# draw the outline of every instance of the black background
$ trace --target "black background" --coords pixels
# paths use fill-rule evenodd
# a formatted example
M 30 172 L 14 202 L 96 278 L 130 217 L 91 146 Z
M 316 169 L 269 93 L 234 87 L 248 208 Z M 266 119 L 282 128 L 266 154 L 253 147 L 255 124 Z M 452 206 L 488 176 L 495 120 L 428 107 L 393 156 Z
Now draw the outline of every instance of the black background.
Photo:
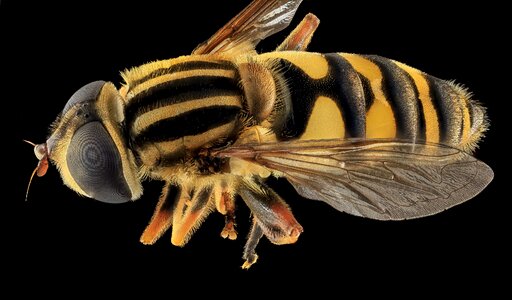
M 3 270 L 12 282 L 32 284 L 50 279 L 49 290 L 69 281 L 84 285 L 83 290 L 94 289 L 100 285 L 108 285 L 120 290 L 143 286 L 130 279 L 146 279 L 149 288 L 165 292 L 181 286 L 181 281 L 195 284 L 217 282 L 218 291 L 228 291 L 239 286 L 246 290 L 274 286 L 284 290 L 306 290 L 299 282 L 320 282 L 314 286 L 317 292 L 327 292 L 332 288 L 365 294 L 381 284 L 380 293 L 385 296 L 405 294 L 404 287 L 434 294 L 447 287 L 468 291 L 481 287 L 481 282 L 492 282 L 485 287 L 487 292 L 496 292 L 501 285 L 499 273 L 510 268 L 509 249 L 505 244 L 510 240 L 507 193 L 500 193 L 499 182 L 504 182 L 502 170 L 508 160 L 499 154 L 499 148 L 505 148 L 505 132 L 509 84 L 500 72 L 507 67 L 507 52 L 503 44 L 505 20 L 499 15 L 504 8 L 486 4 L 451 7 L 440 1 L 419 1 L 409 5 L 356 3 L 305 0 L 292 25 L 296 25 L 307 12 L 313 12 L 322 20 L 309 51 L 377 54 L 401 61 L 441 78 L 454 79 L 467 86 L 488 109 L 492 127 L 475 155 L 495 169 L 495 179 L 486 190 L 469 202 L 432 217 L 402 222 L 379 222 L 339 213 L 325 204 L 300 198 L 286 182 L 276 181 L 272 185 L 287 200 L 305 231 L 295 245 L 275 246 L 263 239 L 258 248 L 260 259 L 248 272 L 240 269 L 244 240 L 248 230 L 249 212 L 240 201 L 238 209 L 239 239 L 235 242 L 218 237 L 224 221 L 220 214 L 213 213 L 184 248 L 172 247 L 168 233 L 155 246 L 144 246 L 137 242 L 150 217 L 159 194 L 161 182 L 148 182 L 142 199 L 128 205 L 108 205 L 78 196 L 63 185 L 57 171 L 52 167 L 45 177 L 34 180 L 27 203 L 23 201 L 28 178 L 37 162 L 30 146 L 22 143 L 22 138 L 43 143 L 49 126 L 72 93 L 86 83 L 100 79 L 120 83 L 119 71 L 148 61 L 186 55 L 244 7 L 249 1 L 220 1 L 169 1 L 165 4 L 154 1 L 129 2 L 71 1 L 66 4 L 47 2 L 2 1 L 0 5 L 2 126 L 4 133 L 3 153 L 2 228 Z M 287 30 L 259 44 L 259 52 L 272 51 L 286 35 Z M 355 288 L 354 283 L 363 283 L 367 288 Z M 165 290 L 161 289 L 159 282 L 168 283 Z

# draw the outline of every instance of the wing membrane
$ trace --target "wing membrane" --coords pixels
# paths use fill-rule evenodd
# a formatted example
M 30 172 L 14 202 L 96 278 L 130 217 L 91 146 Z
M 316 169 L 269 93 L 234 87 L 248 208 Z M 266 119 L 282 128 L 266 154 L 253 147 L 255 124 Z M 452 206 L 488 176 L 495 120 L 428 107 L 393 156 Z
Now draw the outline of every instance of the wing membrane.
M 241 48 L 244 50 L 254 50 L 254 47 L 262 40 L 286 28 L 290 23 L 296 11 L 302 0 L 255 0 L 213 35 L 210 39 L 196 47 L 191 54 L 211 54 L 215 53 L 233 51 L 237 48 Z
M 299 141 L 280 143 L 249 145 L 229 148 L 218 154 L 225 157 L 238 157 L 255 162 L 281 174 L 290 181 L 299 194 L 307 198 L 323 201 L 337 209 L 354 215 L 383 220 L 396 220 L 414 218 L 435 214 L 472 198 L 482 191 L 493 178 L 493 172 L 486 164 L 457 149 L 437 144 L 422 144 L 393 140 L 374 140 L 349 139 L 343 140 Z

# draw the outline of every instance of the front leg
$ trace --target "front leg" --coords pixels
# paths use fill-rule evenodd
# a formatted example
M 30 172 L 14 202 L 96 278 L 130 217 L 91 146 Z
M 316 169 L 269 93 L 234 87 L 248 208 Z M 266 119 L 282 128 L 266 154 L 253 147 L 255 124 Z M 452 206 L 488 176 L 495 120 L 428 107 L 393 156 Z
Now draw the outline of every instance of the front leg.
M 236 224 L 235 219 L 235 204 L 234 197 L 228 193 L 223 192 L 221 201 L 223 202 L 226 209 L 225 220 L 225 225 L 220 235 L 224 238 L 228 238 L 231 240 L 235 240 L 237 237 L 237 233 L 235 228 Z
M 228 238 L 231 240 L 235 240 L 237 237 L 235 217 L 235 201 L 234 194 L 233 190 L 229 188 L 229 184 L 225 181 L 221 181 L 219 184 L 215 185 L 213 193 L 214 200 L 217 211 L 225 216 L 225 225 L 221 233 L 221 238 Z
M 172 191 L 172 189 L 178 189 L 172 186 L 169 182 L 166 182 L 161 195 L 150 222 L 144 231 L 140 239 L 141 243 L 148 245 L 154 244 L 171 225 L 172 223 L 174 200 L 176 196 Z
M 171 242 L 173 245 L 180 246 L 184 246 L 188 241 L 193 233 L 200 225 L 213 209 L 213 203 L 211 200 L 212 186 L 208 184 L 184 184 L 181 189 L 181 193 L 176 202 L 173 213 L 173 218 Z

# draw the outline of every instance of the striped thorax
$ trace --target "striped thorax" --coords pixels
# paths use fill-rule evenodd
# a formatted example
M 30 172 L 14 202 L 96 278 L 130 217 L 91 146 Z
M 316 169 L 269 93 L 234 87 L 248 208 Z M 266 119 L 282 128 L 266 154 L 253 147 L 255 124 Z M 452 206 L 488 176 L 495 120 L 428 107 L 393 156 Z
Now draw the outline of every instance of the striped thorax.
M 238 70 L 233 63 L 225 60 L 217 60 L 207 57 L 196 57 L 190 56 L 147 64 L 124 73 L 125 83 L 125 128 L 128 140 L 143 166 L 153 172 L 161 168 L 171 167 L 190 159 L 201 149 L 223 145 L 234 138 L 241 126 L 241 115 L 243 107 L 243 94 L 239 84 L 240 78 Z

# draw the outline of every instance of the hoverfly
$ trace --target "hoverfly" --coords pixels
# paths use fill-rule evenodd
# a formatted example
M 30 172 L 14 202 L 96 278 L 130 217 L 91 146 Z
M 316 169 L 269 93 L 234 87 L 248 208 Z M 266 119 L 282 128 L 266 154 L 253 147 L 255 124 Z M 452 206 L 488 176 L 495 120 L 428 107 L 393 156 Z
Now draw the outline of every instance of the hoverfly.
M 243 268 L 248 268 L 257 261 L 256 246 L 263 235 L 274 244 L 287 244 L 296 242 L 303 229 L 283 199 L 264 183 L 269 176 L 285 177 L 301 196 L 326 202 L 337 210 L 354 215 L 381 220 L 397 220 L 422 217 L 437 213 L 472 198 L 484 189 L 493 177 L 492 169 L 470 155 L 488 127 L 485 111 L 462 86 L 433 77 L 401 63 L 380 56 L 343 53 L 320 54 L 305 51 L 320 21 L 309 13 L 274 52 L 259 54 L 254 49 L 260 41 L 287 27 L 302 0 L 255 0 L 190 55 L 145 64 L 122 72 L 125 83 L 118 89 L 111 82 L 98 81 L 85 85 L 71 97 L 52 126 L 47 142 L 34 146 L 40 163 L 34 172 L 43 176 L 50 160 L 56 166 L 65 184 L 79 194 L 107 203 L 123 203 L 138 199 L 142 194 L 141 181 L 148 178 L 165 181 L 164 188 L 152 218 L 141 237 L 142 244 L 153 244 L 170 228 L 173 245 L 183 246 L 210 212 L 216 210 L 225 216 L 225 225 L 221 232 L 223 238 L 236 239 L 235 208 L 237 196 L 251 209 L 252 225 L 243 253 Z

